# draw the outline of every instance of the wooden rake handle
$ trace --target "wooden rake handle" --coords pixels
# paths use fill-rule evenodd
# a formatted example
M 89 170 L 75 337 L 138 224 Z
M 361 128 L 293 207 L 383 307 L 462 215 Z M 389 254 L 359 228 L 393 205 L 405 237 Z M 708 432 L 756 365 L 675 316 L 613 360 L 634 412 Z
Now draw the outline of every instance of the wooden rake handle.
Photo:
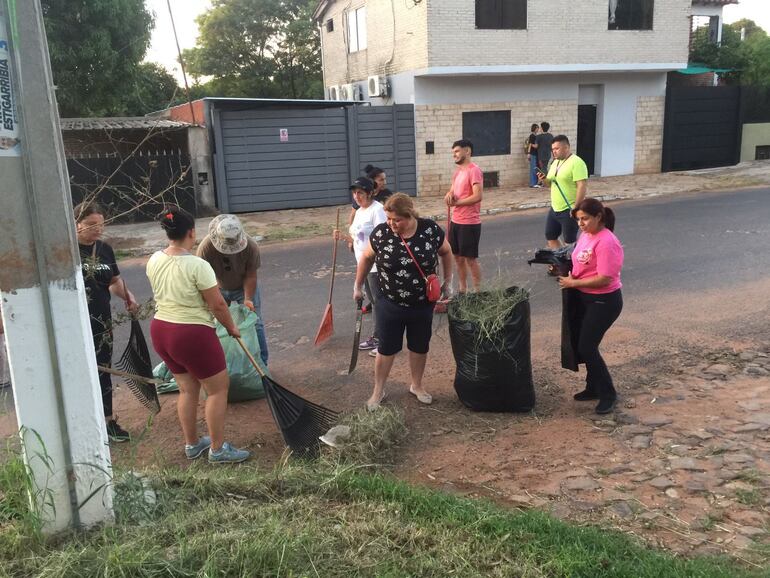
M 149 378 L 135 374 L 130 373 L 115 369 L 102 366 L 98 366 L 98 370 L 102 372 L 117 376 L 126 378 L 155 385 L 160 385 L 164 383 L 164 381 L 157 379 Z
M 266 378 L 267 376 L 246 346 L 243 341 L 241 337 L 234 337 L 252 364 L 262 378 Z

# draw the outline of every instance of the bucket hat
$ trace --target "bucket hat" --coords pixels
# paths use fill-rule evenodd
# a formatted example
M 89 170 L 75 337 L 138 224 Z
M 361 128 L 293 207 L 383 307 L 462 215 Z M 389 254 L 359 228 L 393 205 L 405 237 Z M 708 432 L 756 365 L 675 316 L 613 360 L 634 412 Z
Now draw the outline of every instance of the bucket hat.
M 247 245 L 247 237 L 244 231 L 241 223 L 237 216 L 230 214 L 223 214 L 215 217 L 209 224 L 209 237 L 215 249 L 223 254 L 231 255 L 243 251 Z

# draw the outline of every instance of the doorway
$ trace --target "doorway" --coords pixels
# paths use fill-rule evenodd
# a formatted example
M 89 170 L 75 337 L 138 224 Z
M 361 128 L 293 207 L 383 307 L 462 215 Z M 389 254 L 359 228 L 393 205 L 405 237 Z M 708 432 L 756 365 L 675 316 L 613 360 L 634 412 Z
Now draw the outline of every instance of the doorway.
M 577 155 L 586 163 L 589 175 L 595 174 L 596 144 L 597 110 L 597 105 L 591 104 L 580 104 L 578 108 L 577 139 Z

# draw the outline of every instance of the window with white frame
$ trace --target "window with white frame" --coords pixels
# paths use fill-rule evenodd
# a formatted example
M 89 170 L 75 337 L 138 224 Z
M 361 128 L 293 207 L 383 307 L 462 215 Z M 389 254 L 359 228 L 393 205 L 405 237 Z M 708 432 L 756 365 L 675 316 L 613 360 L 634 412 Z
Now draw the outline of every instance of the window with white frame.
M 366 9 L 366 6 L 347 12 L 347 24 L 349 54 L 367 49 Z

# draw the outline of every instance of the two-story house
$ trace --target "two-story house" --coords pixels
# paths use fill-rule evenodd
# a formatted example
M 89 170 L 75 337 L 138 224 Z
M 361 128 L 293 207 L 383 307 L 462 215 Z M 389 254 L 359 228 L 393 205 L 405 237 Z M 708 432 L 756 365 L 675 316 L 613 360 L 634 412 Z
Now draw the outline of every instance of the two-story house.
M 414 104 L 419 195 L 441 194 L 448 189 L 453 168 L 450 156 L 451 143 L 462 136 L 474 141 L 476 162 L 502 186 L 520 185 L 527 181 L 527 165 L 522 144 L 533 122 L 549 121 L 553 132 L 569 135 L 596 175 L 606 176 L 660 171 L 667 72 L 686 67 L 694 0 L 321 0 L 314 14 L 321 33 L 324 80 L 328 99 L 369 99 L 373 105 L 410 103 Z M 727 0 L 696 0 L 697 5 L 721 7 Z

